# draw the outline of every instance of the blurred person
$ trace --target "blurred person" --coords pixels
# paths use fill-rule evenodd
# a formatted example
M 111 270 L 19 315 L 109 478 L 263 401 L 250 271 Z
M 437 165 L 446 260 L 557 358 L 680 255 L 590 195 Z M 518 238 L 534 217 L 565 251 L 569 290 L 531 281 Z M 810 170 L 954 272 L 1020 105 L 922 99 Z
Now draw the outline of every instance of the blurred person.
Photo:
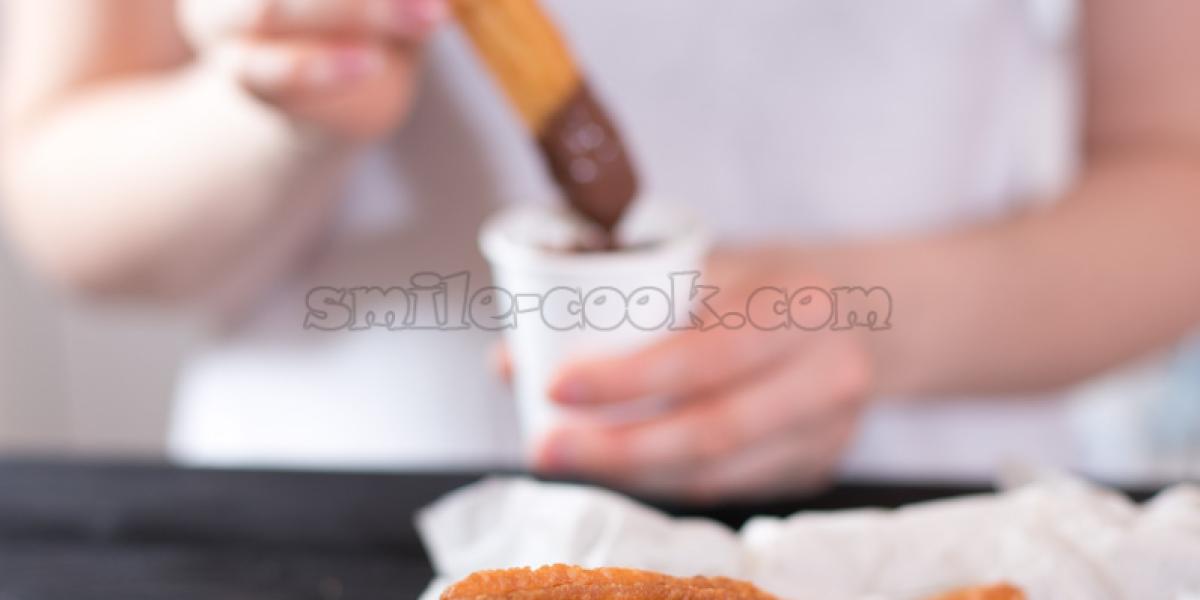
M 988 476 L 1004 457 L 1018 455 L 1068 467 L 1085 465 L 1060 397 L 1031 401 L 998 396 L 1049 392 L 1173 344 L 1200 316 L 1194 242 L 1200 238 L 1200 75 L 1200 5 L 1166 0 L 1092 0 L 1077 8 L 1067 0 L 924 0 L 906 3 L 820 0 L 549 2 L 618 118 L 652 187 L 694 207 L 727 245 L 706 275 L 734 303 L 765 286 L 882 285 L 896 302 L 888 331 L 765 332 L 752 328 L 680 333 L 633 355 L 579 363 L 560 372 L 554 398 L 573 407 L 611 406 L 651 394 L 674 398 L 674 409 L 644 424 L 576 427 L 553 435 L 538 455 L 538 469 L 590 476 L 646 492 L 707 498 L 792 492 L 818 484 L 836 470 L 897 477 Z M 449 9 L 441 0 L 8 0 L 5 25 L 5 212 L 8 228 L 32 265 L 62 286 L 93 296 L 199 303 L 216 315 L 217 333 L 182 372 L 170 442 L 173 457 L 198 464 L 366 468 L 472 468 L 516 464 L 515 420 L 501 385 L 481 369 L 492 336 L 482 330 L 305 332 L 306 295 L 312 288 L 404 285 L 412 274 L 469 272 L 476 287 L 488 279 L 473 240 L 482 217 L 504 204 L 554 196 L 531 145 L 460 37 L 443 27 Z

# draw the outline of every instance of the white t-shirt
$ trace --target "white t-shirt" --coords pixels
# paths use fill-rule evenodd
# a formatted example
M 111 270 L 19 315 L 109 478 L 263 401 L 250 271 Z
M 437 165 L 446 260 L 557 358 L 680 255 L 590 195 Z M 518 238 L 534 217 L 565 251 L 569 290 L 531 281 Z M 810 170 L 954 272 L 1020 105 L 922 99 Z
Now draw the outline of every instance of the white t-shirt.
M 622 126 L 649 188 L 700 212 L 722 240 L 803 242 L 938 230 L 993 219 L 1021 210 L 1066 179 L 1072 148 L 1072 4 L 1070 0 L 755 0 L 751 3 L 722 0 L 548 0 L 594 84 Z M 405 286 L 416 272 L 471 273 L 473 288 L 485 285 L 489 275 L 474 241 L 481 221 L 503 204 L 548 201 L 555 193 L 527 136 L 457 31 L 445 30 L 434 41 L 427 78 L 413 120 L 391 140 L 363 154 L 345 192 L 344 210 L 312 263 L 279 286 L 242 327 L 190 361 L 182 378 L 171 436 L 172 453 L 184 461 L 213 464 L 370 468 L 479 467 L 514 464 L 519 452 L 509 392 L 484 368 L 492 334 L 477 330 L 305 332 L 306 295 L 312 287 Z M 1057 403 L 982 402 L 877 408 L 868 416 L 860 441 L 847 460 L 847 470 L 898 475 L 985 475 L 1016 452 L 1063 464 L 1073 460 Z

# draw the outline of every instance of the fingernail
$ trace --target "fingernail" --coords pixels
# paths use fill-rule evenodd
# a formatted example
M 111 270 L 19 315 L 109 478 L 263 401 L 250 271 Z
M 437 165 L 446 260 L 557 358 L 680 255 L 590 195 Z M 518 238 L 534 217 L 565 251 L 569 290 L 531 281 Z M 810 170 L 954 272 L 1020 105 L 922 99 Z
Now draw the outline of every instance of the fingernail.
M 501 379 L 507 381 L 511 380 L 513 375 L 511 359 L 505 346 L 501 344 L 497 344 L 490 349 L 487 359 L 488 369 L 495 375 Z
M 307 61 L 304 67 L 303 74 L 304 83 L 311 88 L 322 88 L 332 86 L 339 82 L 339 65 L 340 59 L 335 56 L 325 56 L 323 57 L 315 57 Z
M 242 65 L 242 72 L 247 81 L 254 87 L 265 89 L 273 89 L 285 85 L 293 73 L 297 65 L 293 56 L 284 53 L 268 50 L 257 50 L 247 54 Z
M 304 67 L 304 82 L 311 87 L 317 88 L 328 87 L 355 81 L 364 77 L 374 72 L 382 66 L 382 59 L 375 53 L 364 49 L 352 48 L 334 50 L 331 54 L 312 58 Z
M 577 379 L 566 379 L 555 386 L 551 394 L 552 398 L 562 404 L 569 405 L 583 405 L 589 402 L 590 391 L 586 383 Z
M 334 65 L 339 80 L 357 79 L 377 72 L 383 65 L 383 58 L 376 52 L 365 49 L 340 49 L 335 52 L 331 59 Z
M 553 472 L 572 472 L 578 464 L 578 448 L 565 436 L 558 436 L 549 440 L 543 453 L 543 459 L 540 466 L 543 470 Z

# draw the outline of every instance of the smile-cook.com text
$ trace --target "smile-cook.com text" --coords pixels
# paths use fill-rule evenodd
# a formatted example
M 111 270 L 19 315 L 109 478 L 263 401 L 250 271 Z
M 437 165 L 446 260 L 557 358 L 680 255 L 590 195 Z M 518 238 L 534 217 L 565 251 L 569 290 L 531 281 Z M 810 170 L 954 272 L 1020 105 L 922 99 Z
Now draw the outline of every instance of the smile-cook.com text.
M 559 286 L 537 294 L 513 292 L 494 285 L 471 291 L 469 272 L 446 276 L 426 272 L 411 277 L 409 286 L 317 287 L 307 294 L 304 328 L 327 331 L 386 329 L 396 331 L 419 329 L 452 330 L 475 328 L 494 331 L 517 328 L 531 318 L 554 330 L 592 329 L 605 331 L 627 326 L 645 330 L 672 330 L 752 327 L 768 331 L 866 328 L 872 330 L 889 330 L 892 311 L 892 296 L 884 287 L 839 287 L 830 289 L 808 286 L 795 288 L 767 286 L 757 288 L 737 302 L 737 310 L 718 310 L 729 305 L 718 287 L 700 284 L 700 272 L 671 273 L 662 287 L 648 286 L 626 291 L 608 285 L 585 289 Z

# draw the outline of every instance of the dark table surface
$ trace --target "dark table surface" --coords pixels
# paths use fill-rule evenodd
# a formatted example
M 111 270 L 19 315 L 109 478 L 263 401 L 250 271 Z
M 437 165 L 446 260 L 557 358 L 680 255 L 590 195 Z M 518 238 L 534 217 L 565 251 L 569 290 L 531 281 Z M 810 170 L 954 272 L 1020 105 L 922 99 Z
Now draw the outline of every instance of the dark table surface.
M 0 462 L 0 600 L 181 599 L 408 599 L 417 597 L 433 575 L 412 521 L 413 513 L 447 492 L 480 478 L 469 474 L 350 474 L 200 470 L 155 465 Z M 846 482 L 815 498 L 761 505 L 696 508 L 659 507 L 675 514 L 703 515 L 736 527 L 754 514 L 783 515 L 806 509 L 832 509 L 870 506 L 893 507 L 913 502 L 986 491 L 986 486 L 896 485 Z

